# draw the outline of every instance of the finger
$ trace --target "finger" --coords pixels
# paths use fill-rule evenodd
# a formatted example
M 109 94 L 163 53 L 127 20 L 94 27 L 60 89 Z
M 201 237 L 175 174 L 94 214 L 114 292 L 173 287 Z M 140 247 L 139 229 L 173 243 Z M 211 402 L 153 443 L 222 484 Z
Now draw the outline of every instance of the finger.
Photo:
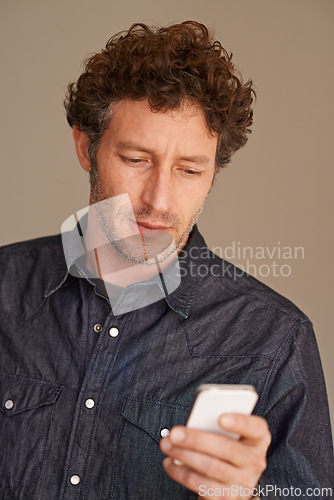
M 236 483 L 246 485 L 252 484 L 256 482 L 266 467 L 266 461 L 265 454 L 261 453 L 249 446 L 231 440 L 230 457 L 227 453 L 228 460 L 220 457 L 209 455 L 204 451 L 199 452 L 180 447 L 173 445 L 168 438 L 164 438 L 160 444 L 161 450 L 172 458 L 184 464 L 209 478 L 213 478 L 230 485 Z
M 271 437 L 268 425 L 264 418 L 254 415 L 232 414 L 224 414 L 219 419 L 218 423 L 221 428 L 229 432 L 239 434 L 241 440 L 253 443 L 260 442 L 265 443 L 268 447 L 271 441 Z
M 214 480 L 210 480 L 202 474 L 195 471 L 185 465 L 174 465 L 172 458 L 166 458 L 163 462 L 163 466 L 168 475 L 175 481 L 204 498 L 207 496 L 200 493 L 205 492 L 219 492 L 227 494 L 228 487 L 222 483 Z M 214 497 L 211 493 L 210 498 Z M 225 491 L 223 490 L 225 487 Z
M 227 484 L 233 484 L 237 478 L 241 480 L 247 475 L 243 473 L 243 470 L 229 463 L 212 456 L 202 453 L 174 446 L 172 446 L 168 452 L 169 457 L 173 459 L 175 465 L 175 458 L 179 464 L 187 466 L 207 478 L 214 479 L 218 481 L 222 481 Z M 162 444 L 161 448 L 164 453 L 167 453 Z
M 265 451 L 261 450 L 254 450 L 251 446 L 221 434 L 191 429 L 185 427 L 177 426 L 172 429 L 168 438 L 161 439 L 160 443 L 160 447 L 163 452 L 169 455 L 171 454 L 171 447 L 175 446 L 214 457 L 238 467 L 244 467 L 254 462 L 254 455 L 264 459 Z

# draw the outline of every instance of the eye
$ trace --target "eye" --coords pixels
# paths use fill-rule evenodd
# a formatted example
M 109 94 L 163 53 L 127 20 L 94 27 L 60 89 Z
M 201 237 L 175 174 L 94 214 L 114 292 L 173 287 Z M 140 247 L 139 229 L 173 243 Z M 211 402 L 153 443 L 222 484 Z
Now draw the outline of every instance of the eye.
M 138 165 L 146 162 L 146 160 L 138 158 L 130 158 L 122 156 L 121 155 L 122 160 L 126 163 L 130 165 Z
M 202 173 L 202 171 L 200 171 L 189 169 L 184 169 L 183 171 L 187 176 L 191 177 L 200 176 Z

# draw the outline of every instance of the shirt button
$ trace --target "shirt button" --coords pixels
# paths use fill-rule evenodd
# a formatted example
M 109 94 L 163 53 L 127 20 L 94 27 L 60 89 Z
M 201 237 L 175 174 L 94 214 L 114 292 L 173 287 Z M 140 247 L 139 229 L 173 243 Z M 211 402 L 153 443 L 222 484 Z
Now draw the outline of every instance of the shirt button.
M 112 337 L 117 337 L 119 333 L 119 330 L 115 327 L 113 327 L 109 329 L 109 335 Z
M 163 428 L 160 432 L 161 437 L 165 437 L 169 436 L 169 429 L 165 428 Z
M 99 333 L 102 329 L 102 328 L 101 324 L 95 324 L 93 328 L 96 333 Z
M 72 485 L 76 485 L 80 483 L 81 479 L 78 475 L 73 475 L 70 477 L 70 481 Z
M 6 401 L 4 406 L 5 406 L 6 409 L 9 410 L 13 408 L 14 407 L 14 403 L 13 401 L 9 399 L 9 400 Z
M 95 401 L 92 399 L 90 398 L 85 401 L 85 405 L 88 409 L 92 409 L 95 405 Z

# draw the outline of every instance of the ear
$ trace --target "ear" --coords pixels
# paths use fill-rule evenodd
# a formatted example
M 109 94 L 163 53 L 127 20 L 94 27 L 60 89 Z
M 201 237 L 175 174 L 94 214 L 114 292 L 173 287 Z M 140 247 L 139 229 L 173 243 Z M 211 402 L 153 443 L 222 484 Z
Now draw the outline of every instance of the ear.
M 91 165 L 88 150 L 89 139 L 88 135 L 74 126 L 72 135 L 75 143 L 76 151 L 78 158 L 82 168 L 87 171 L 91 171 Z

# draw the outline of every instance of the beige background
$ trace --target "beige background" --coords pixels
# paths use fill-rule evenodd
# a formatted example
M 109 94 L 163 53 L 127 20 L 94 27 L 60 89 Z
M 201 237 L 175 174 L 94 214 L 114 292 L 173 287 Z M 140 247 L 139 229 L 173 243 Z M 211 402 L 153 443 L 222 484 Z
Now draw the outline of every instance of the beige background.
M 252 78 L 258 90 L 254 130 L 246 148 L 236 154 L 231 166 L 222 172 L 207 204 L 199 225 L 210 247 L 270 247 L 304 247 L 304 258 L 253 260 L 260 279 L 297 304 L 313 321 L 324 366 L 332 415 L 334 415 L 333 310 L 333 188 L 334 46 L 334 0 L 211 0 L 207 2 L 192 0 L 144 1 L 70 0 L 0 0 L 1 102 L 1 223 L 0 244 L 56 233 L 65 218 L 88 203 L 89 186 L 87 177 L 78 165 L 73 148 L 70 129 L 65 122 L 62 100 L 67 83 L 78 76 L 82 59 L 101 48 L 111 35 L 137 21 L 160 25 L 190 19 L 201 21 L 215 29 L 217 37 L 235 55 L 235 61 L 246 78 Z M 287 277 L 268 275 L 262 264 L 273 265 L 273 260 L 277 266 L 291 265 L 291 275 Z M 229 260 L 244 266 L 245 261 L 236 255 Z

